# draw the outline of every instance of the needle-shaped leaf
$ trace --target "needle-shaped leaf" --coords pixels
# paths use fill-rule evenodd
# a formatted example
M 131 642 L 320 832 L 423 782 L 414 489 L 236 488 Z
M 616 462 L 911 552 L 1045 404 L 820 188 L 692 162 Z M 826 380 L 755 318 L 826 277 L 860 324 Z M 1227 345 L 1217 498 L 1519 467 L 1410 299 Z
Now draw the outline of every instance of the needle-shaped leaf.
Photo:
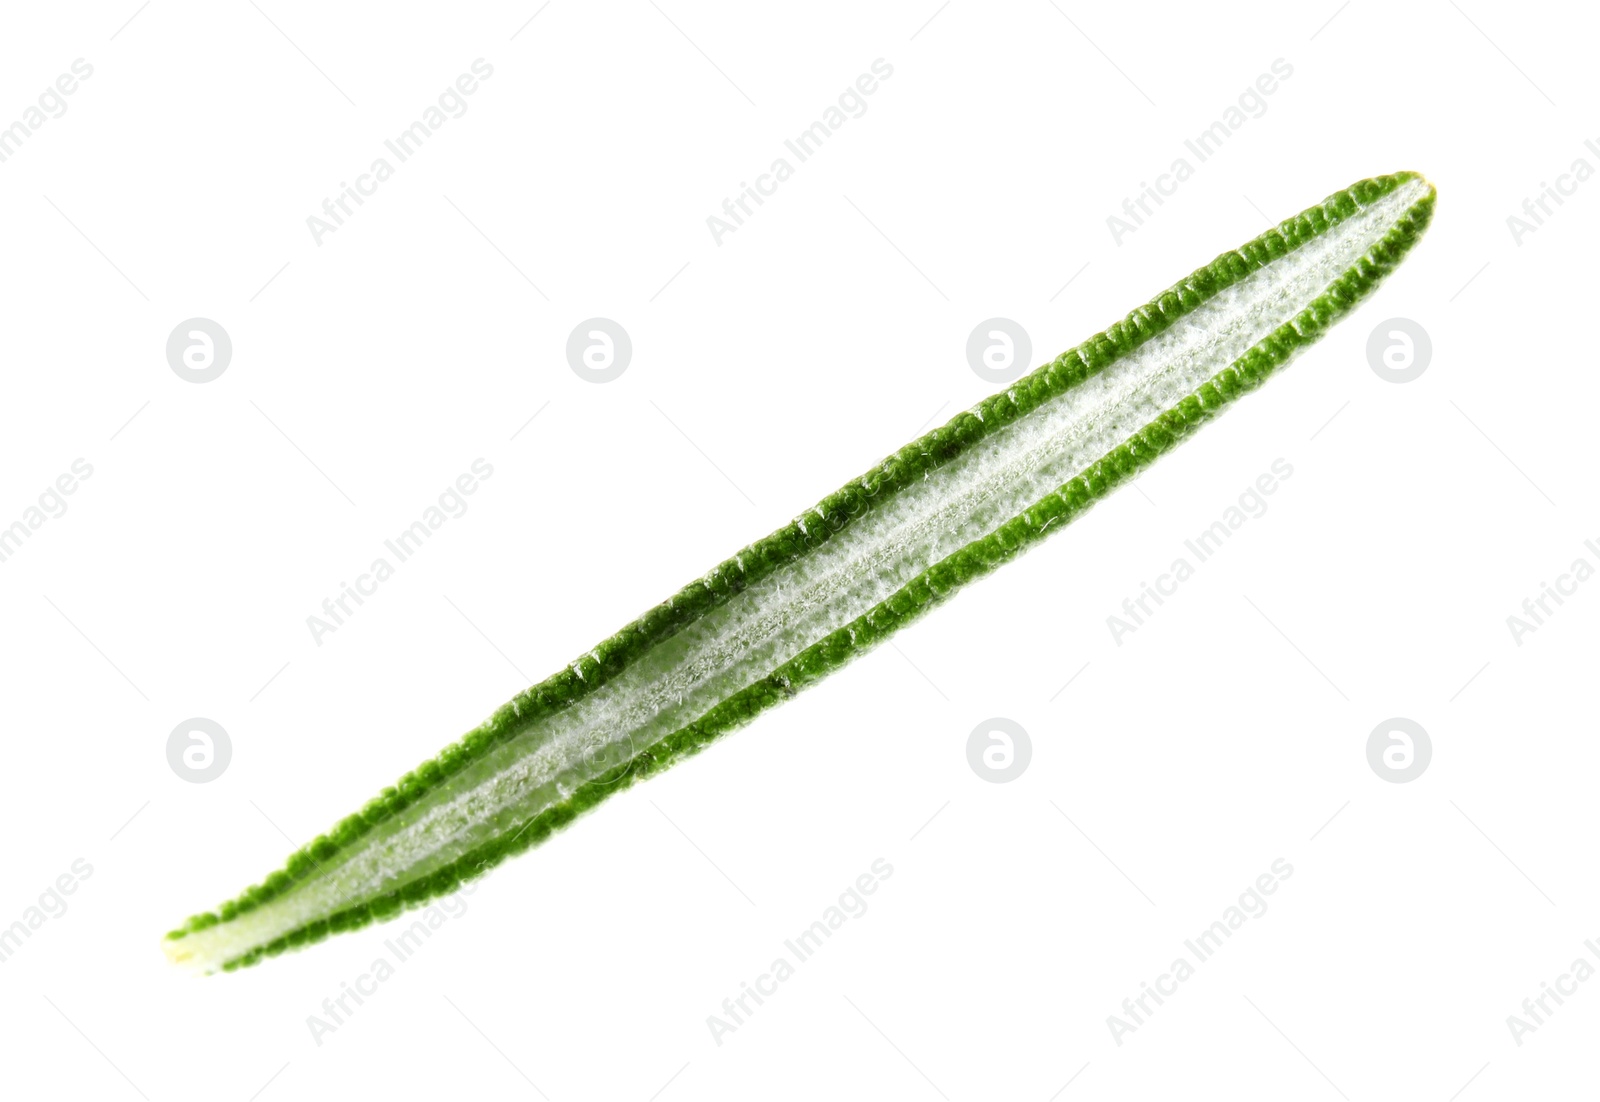
M 1394 269 L 1432 218 L 1434 188 L 1413 172 L 1362 180 L 1207 264 L 1104 330 L 893 454 L 774 533 L 748 546 L 546 680 L 522 692 L 475 729 L 288 859 L 286 866 L 212 913 L 196 915 L 166 937 L 169 957 L 204 970 L 231 969 L 383 919 L 442 894 L 543 840 L 611 795 L 671 766 L 832 672 L 973 581 L 1060 529 L 1312 344 Z

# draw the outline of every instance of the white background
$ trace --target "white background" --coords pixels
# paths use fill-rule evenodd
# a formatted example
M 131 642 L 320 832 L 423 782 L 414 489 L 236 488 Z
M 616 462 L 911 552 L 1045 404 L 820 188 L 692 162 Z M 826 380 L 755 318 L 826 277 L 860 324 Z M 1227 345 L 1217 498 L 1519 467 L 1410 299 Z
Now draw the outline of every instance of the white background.
M 124 3 L 9 6 L 0 38 L 0 123 L 16 118 L 79 57 L 95 73 L 0 170 L 5 216 L 0 521 L 10 524 L 79 456 L 95 473 L 0 571 L 5 716 L 3 926 L 81 858 L 94 872 L 0 970 L 0 1078 L 12 1094 L 164 1099 L 413 1097 L 684 1098 L 1441 1098 L 1570 1097 L 1592 1078 L 1600 983 L 1588 983 L 1518 1047 L 1505 1021 L 1600 937 L 1592 686 L 1600 584 L 1586 585 L 1519 648 L 1505 620 L 1600 536 L 1592 489 L 1594 244 L 1600 182 L 1591 181 L 1518 246 L 1505 221 L 1598 138 L 1593 15 L 1559 4 L 946 4 L 756 6 L 635 2 L 353 6 Z M 989 389 L 965 361 L 968 331 L 995 314 L 1026 325 L 1041 363 L 1212 257 L 1362 176 L 1423 171 L 1440 189 L 1434 228 L 1381 292 L 1281 377 L 1069 529 L 822 685 L 491 874 L 442 930 L 319 1046 L 306 1020 L 386 953 L 380 926 L 231 975 L 192 980 L 163 961 L 160 934 L 235 893 L 516 692 Z M 1280 456 L 1295 469 L 1270 504 L 1137 632 L 1116 645 L 1105 621 Z M 480 456 L 495 474 L 411 562 L 319 647 L 306 620 Z M 1295 873 L 1198 974 L 1119 1047 L 1105 1023 L 1278 857 Z M 870 904 L 720 1046 L 706 1022 L 880 856 L 895 869 Z M 480 57 L 495 68 L 468 105 L 336 232 L 316 244 L 305 222 Z M 1294 74 L 1143 228 L 1116 245 L 1105 221 L 1280 57 Z M 715 245 L 705 222 L 880 57 L 894 75 L 739 231 Z M 567 333 L 597 314 L 627 327 L 635 358 L 617 382 L 593 386 L 566 365 Z M 1034 760 L 1017 782 L 986 784 L 966 764 L 968 732 L 997 714 L 1028 729 Z M 234 360 L 215 383 L 180 381 L 164 359 L 168 332 L 197 315 L 228 329 Z M 1429 330 L 1435 358 L 1419 381 L 1394 386 L 1367 366 L 1368 333 L 1398 315 Z M 1388 784 L 1367 766 L 1367 735 L 1392 715 L 1424 725 L 1435 756 L 1418 781 Z M 234 758 L 218 781 L 187 784 L 166 763 L 168 732 L 192 715 L 224 725 Z

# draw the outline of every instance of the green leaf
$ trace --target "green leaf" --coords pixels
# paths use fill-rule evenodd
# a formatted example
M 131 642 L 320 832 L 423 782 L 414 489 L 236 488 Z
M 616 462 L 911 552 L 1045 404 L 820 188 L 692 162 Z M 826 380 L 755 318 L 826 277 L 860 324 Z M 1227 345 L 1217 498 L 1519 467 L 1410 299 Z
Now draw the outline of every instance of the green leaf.
M 1292 359 L 1377 286 L 1417 241 L 1433 215 L 1434 188 L 1413 172 L 1362 180 L 1209 263 L 1099 333 L 893 454 L 776 532 L 748 546 L 546 680 L 522 692 L 474 730 L 290 857 L 284 868 L 212 913 L 197 915 L 166 936 L 171 959 L 203 970 L 232 969 L 416 907 L 540 842 L 611 795 L 667 768 L 826 676 L 973 581 L 1055 533 Z

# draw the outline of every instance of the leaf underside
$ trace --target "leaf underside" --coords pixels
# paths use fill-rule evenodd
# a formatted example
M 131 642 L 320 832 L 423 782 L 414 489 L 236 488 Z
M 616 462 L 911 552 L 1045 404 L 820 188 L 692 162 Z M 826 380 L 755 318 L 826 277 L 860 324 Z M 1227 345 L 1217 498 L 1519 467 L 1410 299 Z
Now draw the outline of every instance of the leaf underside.
M 1435 190 L 1414 172 L 1360 181 L 1209 263 L 1104 330 L 902 448 L 774 533 L 748 546 L 546 680 L 522 692 L 479 726 L 290 857 L 285 866 L 214 912 L 197 915 L 166 936 L 168 956 L 202 970 L 229 970 L 387 918 L 432 899 L 538 843 L 608 797 L 682 760 L 852 660 L 949 596 L 1059 530 L 1320 338 L 1398 265 L 1431 221 Z

